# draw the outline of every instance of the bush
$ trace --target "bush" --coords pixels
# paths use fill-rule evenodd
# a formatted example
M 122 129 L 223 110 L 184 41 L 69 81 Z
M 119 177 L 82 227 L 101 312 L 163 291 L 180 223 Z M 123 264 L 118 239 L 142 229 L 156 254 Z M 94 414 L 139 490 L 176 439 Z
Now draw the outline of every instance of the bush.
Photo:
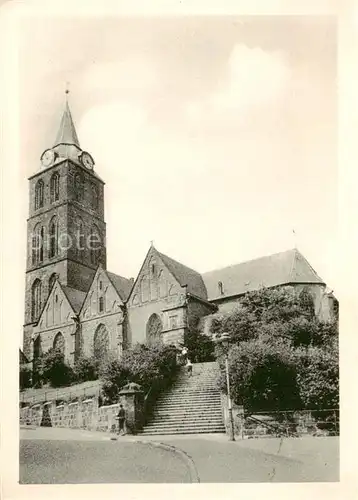
M 215 345 L 211 339 L 211 338 L 206 335 L 194 330 L 187 332 L 184 336 L 184 344 L 188 349 L 188 355 L 191 361 L 199 363 L 204 362 L 211 361 L 215 361 Z
M 297 381 L 301 399 L 305 408 L 310 409 L 335 409 L 339 408 L 339 362 L 338 345 L 337 343 L 329 349 L 324 349 L 316 347 L 311 347 L 305 350 L 301 349 L 296 353 L 298 370 Z
M 21 365 L 20 366 L 20 371 L 19 378 L 20 390 L 23 390 L 32 386 L 32 370 L 28 367 Z
M 274 344 L 261 340 L 250 340 L 231 348 L 229 355 L 229 367 L 232 398 L 235 403 L 244 405 L 248 411 L 259 411 L 280 410 L 299 407 L 300 401 L 296 378 L 296 369 L 291 350 L 288 344 L 284 342 Z M 221 390 L 226 391 L 226 381 L 224 369 L 222 370 L 219 382 Z M 223 358 L 218 361 L 223 365 Z
M 297 292 L 291 287 L 276 289 L 265 289 L 247 293 L 233 312 L 226 314 L 217 314 L 213 316 L 212 333 L 229 333 L 233 345 L 230 350 L 230 364 L 233 398 L 237 403 L 243 404 L 249 409 L 260 411 L 302 408 L 313 409 L 338 408 L 338 318 L 330 322 L 321 322 L 315 317 L 313 299 L 308 291 Z M 222 364 L 223 348 L 217 345 L 216 352 Z M 225 389 L 225 377 L 223 372 L 220 379 L 221 388 Z
M 119 393 L 122 387 L 129 382 L 135 382 L 142 386 L 142 390 L 146 393 L 151 389 L 158 394 L 171 385 L 177 373 L 176 356 L 176 349 L 174 346 L 156 345 L 150 346 L 138 343 L 135 347 L 124 352 L 121 359 L 110 361 L 101 374 L 102 384 L 102 390 L 105 398 L 112 402 L 117 402 Z
M 43 383 L 49 383 L 53 387 L 57 387 L 69 385 L 74 381 L 74 374 L 72 368 L 65 363 L 63 355 L 61 351 L 54 348 L 52 348 L 42 355 L 37 362 L 36 368 L 37 374 L 37 380 Z
M 81 383 L 86 381 L 97 380 L 99 376 L 99 363 L 93 356 L 89 357 L 81 356 L 76 361 L 74 367 L 74 376 L 77 382 Z

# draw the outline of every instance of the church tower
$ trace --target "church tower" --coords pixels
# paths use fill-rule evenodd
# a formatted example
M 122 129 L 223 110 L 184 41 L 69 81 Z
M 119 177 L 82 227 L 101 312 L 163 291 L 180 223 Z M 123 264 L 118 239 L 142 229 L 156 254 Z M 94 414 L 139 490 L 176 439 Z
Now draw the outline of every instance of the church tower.
M 52 287 L 57 279 L 64 285 L 83 292 L 88 290 L 99 263 L 106 270 L 106 228 L 104 220 L 104 182 L 99 178 L 94 169 L 94 161 L 89 153 L 81 149 L 67 100 L 56 139 L 53 146 L 45 150 L 41 156 L 41 169 L 29 178 L 29 217 L 27 221 L 27 255 L 25 301 L 24 348 L 25 355 L 30 356 L 32 331 L 37 322 Z

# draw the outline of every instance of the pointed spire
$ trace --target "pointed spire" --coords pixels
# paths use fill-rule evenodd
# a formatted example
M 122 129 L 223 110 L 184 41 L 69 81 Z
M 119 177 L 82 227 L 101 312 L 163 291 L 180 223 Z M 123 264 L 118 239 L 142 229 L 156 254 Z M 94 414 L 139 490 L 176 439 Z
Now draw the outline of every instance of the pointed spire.
M 73 121 L 68 102 L 67 97 L 69 92 L 66 88 L 66 100 L 65 109 L 61 121 L 59 129 L 54 146 L 61 144 L 69 144 L 74 145 L 80 148 L 80 146 L 75 127 Z

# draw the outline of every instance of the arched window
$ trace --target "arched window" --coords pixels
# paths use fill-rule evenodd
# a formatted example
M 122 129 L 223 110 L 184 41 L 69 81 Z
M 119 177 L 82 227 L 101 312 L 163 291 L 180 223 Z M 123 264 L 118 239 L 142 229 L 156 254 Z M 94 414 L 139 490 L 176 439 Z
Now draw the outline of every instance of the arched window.
M 55 201 L 59 200 L 59 181 L 60 177 L 58 172 L 55 172 L 52 176 L 50 182 L 50 193 L 51 203 L 55 202 Z
M 56 217 L 53 217 L 50 222 L 49 231 L 49 258 L 52 258 L 58 254 L 58 223 Z
M 75 197 L 77 201 L 81 201 L 83 200 L 84 192 L 84 183 L 82 175 L 79 173 L 78 172 L 75 176 Z
M 223 282 L 221 281 L 218 282 L 218 287 L 219 293 L 220 295 L 224 295 L 224 289 Z
M 40 280 L 36 279 L 33 284 L 32 286 L 31 301 L 31 315 L 32 321 L 37 321 L 39 318 L 41 312 L 42 288 L 42 284 Z
M 93 225 L 91 232 L 90 243 L 89 241 L 90 253 L 91 263 L 97 266 L 100 260 L 102 244 L 101 239 L 100 233 L 97 227 Z
M 43 207 L 44 203 L 44 183 L 41 179 L 37 181 L 35 188 L 35 210 L 39 209 L 39 208 Z
M 53 348 L 57 350 L 65 357 L 65 341 L 64 337 L 60 331 L 59 333 L 57 333 L 54 339 L 53 346 Z
M 76 253 L 78 258 L 82 259 L 84 255 L 85 249 L 85 233 L 84 226 L 83 222 L 81 218 L 77 218 L 77 233 L 75 238 L 76 246 Z
M 55 283 L 57 278 L 57 275 L 58 274 L 54 273 L 50 276 L 49 281 L 49 291 L 50 293 Z
M 98 207 L 98 201 L 99 203 L 98 195 L 98 191 L 97 187 L 93 182 L 91 186 L 92 196 L 92 207 L 95 209 L 99 208 Z
M 105 361 L 108 359 L 109 349 L 109 335 L 106 327 L 101 323 L 96 330 L 94 335 L 93 348 L 93 352 L 95 359 L 99 361 L 100 363 Z
M 32 264 L 35 265 L 43 261 L 44 257 L 44 227 L 43 227 L 38 224 L 34 227 L 33 231 L 32 240 Z
M 161 342 L 162 324 L 160 317 L 156 314 L 152 314 L 149 319 L 147 323 L 146 330 L 146 335 L 147 343 L 151 345 L 154 344 L 159 343 Z

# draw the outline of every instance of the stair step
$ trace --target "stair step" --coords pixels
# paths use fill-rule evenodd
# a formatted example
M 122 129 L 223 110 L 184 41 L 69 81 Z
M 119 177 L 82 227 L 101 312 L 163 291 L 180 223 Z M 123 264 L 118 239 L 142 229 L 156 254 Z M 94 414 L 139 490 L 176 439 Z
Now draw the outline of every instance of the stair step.
M 160 435 L 181 434 L 199 434 L 204 433 L 202 434 L 221 433 L 225 433 L 225 427 L 214 427 L 212 428 L 185 428 L 187 429 L 179 428 L 161 429 L 157 429 L 143 430 L 141 434 L 156 434 Z
M 155 429 L 160 430 L 167 429 L 165 430 L 174 429 L 209 429 L 221 427 L 223 428 L 224 426 L 225 425 L 221 422 L 216 422 L 210 423 L 206 422 L 202 424 L 199 424 L 191 423 L 188 425 L 174 422 L 172 423 L 168 423 L 168 425 L 157 425 L 153 424 L 144 426 L 146 430 L 151 430 Z
M 201 416 L 205 416 L 206 414 L 213 415 L 222 415 L 223 413 L 221 408 L 212 408 L 212 409 L 205 410 L 207 409 L 191 410 L 189 411 L 185 410 L 181 410 L 177 409 L 173 411 L 161 409 L 158 409 L 153 412 L 153 417 L 164 417 L 173 415 L 182 415 L 187 416 L 191 415 L 196 416 L 199 418 Z
M 192 406 L 206 406 L 206 407 L 210 406 L 214 407 L 217 406 L 221 406 L 221 402 L 220 399 L 215 400 L 211 399 L 212 400 L 195 400 L 197 401 L 189 400 L 178 400 L 162 401 L 157 403 L 157 407 L 174 407 L 181 406 L 179 407 Z
M 182 427 L 184 428 L 195 427 L 198 425 L 198 421 L 194 419 L 190 420 L 183 420 L 177 419 L 179 420 L 168 420 L 161 422 L 156 422 L 150 423 L 145 426 L 147 429 L 156 428 Z M 217 419 L 209 419 L 201 420 L 202 424 L 201 426 L 223 426 L 223 421 L 221 417 Z

